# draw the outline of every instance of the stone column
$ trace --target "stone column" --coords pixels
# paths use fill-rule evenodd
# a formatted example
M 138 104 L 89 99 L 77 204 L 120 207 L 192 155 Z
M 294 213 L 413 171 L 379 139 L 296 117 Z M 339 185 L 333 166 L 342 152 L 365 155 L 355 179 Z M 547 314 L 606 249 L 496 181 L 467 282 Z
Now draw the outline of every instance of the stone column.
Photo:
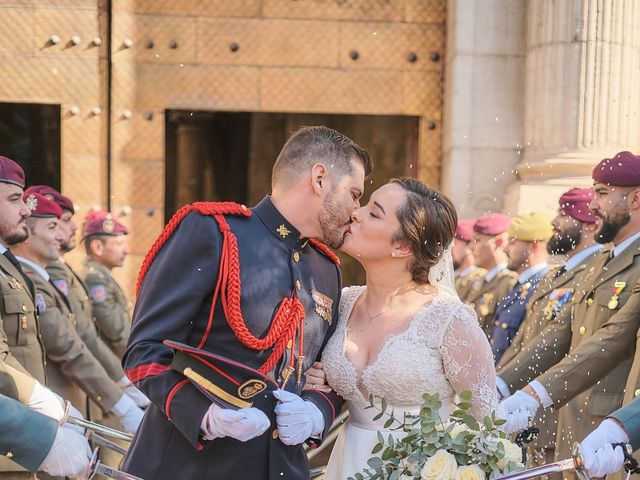
M 509 187 L 506 202 L 510 210 L 556 209 L 558 196 L 570 186 L 591 184 L 591 170 L 597 162 L 622 150 L 640 151 L 640 0 L 529 0 L 526 52 L 524 142 L 524 154 L 517 167 L 518 181 Z
M 213 175 L 209 171 L 208 165 L 211 164 L 211 124 L 214 114 L 204 113 L 177 113 L 170 119 L 177 124 L 176 131 L 176 204 L 178 208 L 188 203 L 203 200 L 206 192 L 204 188 L 210 189 L 214 182 L 205 180 L 208 175 Z

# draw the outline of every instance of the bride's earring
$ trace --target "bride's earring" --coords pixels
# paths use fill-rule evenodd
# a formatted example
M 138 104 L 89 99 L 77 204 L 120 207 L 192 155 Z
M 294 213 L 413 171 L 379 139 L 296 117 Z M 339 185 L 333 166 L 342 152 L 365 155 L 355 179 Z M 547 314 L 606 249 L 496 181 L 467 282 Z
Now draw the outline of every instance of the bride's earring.
M 393 252 L 392 251 L 391 256 L 395 258 L 396 256 L 395 252 Z

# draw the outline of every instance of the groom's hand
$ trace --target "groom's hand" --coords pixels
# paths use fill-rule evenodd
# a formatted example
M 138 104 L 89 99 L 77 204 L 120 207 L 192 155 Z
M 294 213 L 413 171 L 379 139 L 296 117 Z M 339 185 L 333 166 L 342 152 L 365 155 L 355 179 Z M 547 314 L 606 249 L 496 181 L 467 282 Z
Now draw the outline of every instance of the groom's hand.
M 256 408 L 245 408 L 237 410 L 227 409 L 222 408 L 215 404 L 212 404 L 203 418 L 201 422 L 201 428 L 204 440 L 212 440 L 216 438 L 229 437 L 245 442 L 261 435 L 269 428 L 270 422 L 267 416 L 260 410 Z
M 273 395 L 281 402 L 274 408 L 278 430 L 280 440 L 286 445 L 296 445 L 302 443 L 312 436 L 318 436 L 324 431 L 324 418 L 318 407 L 310 401 L 306 401 L 297 395 L 283 390 L 276 390 Z

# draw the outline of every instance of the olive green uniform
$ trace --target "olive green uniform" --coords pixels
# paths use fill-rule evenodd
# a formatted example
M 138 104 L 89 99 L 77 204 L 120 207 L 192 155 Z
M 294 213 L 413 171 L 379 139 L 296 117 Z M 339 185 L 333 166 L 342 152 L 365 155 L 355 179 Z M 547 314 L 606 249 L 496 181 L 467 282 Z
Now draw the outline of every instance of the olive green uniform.
M 93 314 L 100 334 L 104 341 L 119 358 L 123 356 L 128 339 L 131 325 L 130 305 L 124 293 L 111 274 L 108 268 L 97 262 L 87 259 L 85 263 L 84 279 L 89 291 L 89 295 L 93 308 Z
M 474 282 L 474 286 L 469 293 L 466 301 L 476 312 L 480 325 L 487 336 L 489 338 L 494 325 L 496 309 L 499 302 L 505 298 L 513 289 L 518 277 L 516 273 L 507 269 L 506 266 L 492 278 L 487 281 L 486 277 L 480 282 Z
M 124 393 L 110 377 L 89 350 L 76 332 L 76 320 L 65 297 L 46 279 L 29 265 L 23 262 L 23 270 L 33 281 L 37 289 L 36 302 L 40 311 L 40 328 L 48 359 L 47 366 L 48 386 L 82 411 L 86 401 L 85 392 L 105 411 L 109 411 Z

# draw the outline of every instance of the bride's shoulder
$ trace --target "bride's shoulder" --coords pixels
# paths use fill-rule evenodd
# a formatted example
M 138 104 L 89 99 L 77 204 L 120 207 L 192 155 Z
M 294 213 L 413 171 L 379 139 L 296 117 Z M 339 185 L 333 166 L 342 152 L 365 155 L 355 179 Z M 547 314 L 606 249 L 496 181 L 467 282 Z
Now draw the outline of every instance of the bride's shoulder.
M 361 285 L 355 285 L 342 288 L 340 300 L 340 309 L 342 310 L 351 306 L 358 298 L 362 293 L 366 287 Z
M 454 323 L 460 325 L 471 326 L 478 325 L 478 320 L 475 311 L 469 306 L 462 302 L 456 294 L 445 289 L 441 289 L 438 293 L 434 301 L 435 307 L 435 315 L 441 319 L 445 328 Z

